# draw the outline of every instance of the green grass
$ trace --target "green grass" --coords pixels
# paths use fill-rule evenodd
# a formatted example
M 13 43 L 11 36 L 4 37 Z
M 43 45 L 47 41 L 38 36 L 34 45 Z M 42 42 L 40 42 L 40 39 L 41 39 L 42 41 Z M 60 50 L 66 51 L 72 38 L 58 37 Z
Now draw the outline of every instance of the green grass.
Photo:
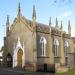
M 75 69 L 71 70 L 67 72 L 63 73 L 57 73 L 54 75 L 75 75 Z

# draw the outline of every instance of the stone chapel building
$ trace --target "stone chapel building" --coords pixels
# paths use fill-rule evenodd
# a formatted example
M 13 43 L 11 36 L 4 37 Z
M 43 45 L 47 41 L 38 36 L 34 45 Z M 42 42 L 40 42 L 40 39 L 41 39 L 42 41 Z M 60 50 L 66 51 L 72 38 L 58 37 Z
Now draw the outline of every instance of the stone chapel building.
M 23 16 L 21 12 L 20 3 L 18 5 L 18 11 L 17 15 L 14 20 L 12 25 L 10 25 L 9 18 L 9 16 L 7 16 L 6 27 L 6 36 L 4 38 L 4 44 L 3 61 L 4 65 L 6 66 L 15 68 L 16 67 L 21 67 L 21 68 L 25 67 L 27 71 L 28 70 L 32 70 L 31 66 L 33 66 L 34 71 L 36 71 L 38 69 L 45 69 L 49 68 L 52 64 L 55 64 L 55 68 L 56 70 L 60 68 L 73 68 L 74 66 L 74 45 L 73 41 L 71 37 L 71 30 L 70 19 L 68 22 L 68 32 L 67 34 L 64 30 L 63 32 L 63 25 L 61 20 L 61 26 L 60 28 L 58 24 L 58 20 L 56 17 L 56 23 L 55 27 L 52 27 L 51 21 L 51 17 L 49 20 L 49 24 L 47 25 L 40 23 L 36 22 L 36 15 L 35 6 L 33 6 L 32 20 L 28 20 L 27 18 Z

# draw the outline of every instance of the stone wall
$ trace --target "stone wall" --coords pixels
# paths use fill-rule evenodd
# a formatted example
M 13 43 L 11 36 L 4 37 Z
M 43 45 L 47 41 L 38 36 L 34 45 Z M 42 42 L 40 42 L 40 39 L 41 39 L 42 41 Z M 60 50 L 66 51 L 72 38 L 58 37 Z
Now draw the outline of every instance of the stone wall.
M 71 69 L 75 68 L 75 53 L 69 53 L 68 56 L 68 68 Z

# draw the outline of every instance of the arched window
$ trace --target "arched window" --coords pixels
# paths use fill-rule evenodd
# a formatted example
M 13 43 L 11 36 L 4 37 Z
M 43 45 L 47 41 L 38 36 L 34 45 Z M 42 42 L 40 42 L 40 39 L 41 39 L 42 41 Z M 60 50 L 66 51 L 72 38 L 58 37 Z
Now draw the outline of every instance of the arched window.
M 59 42 L 57 38 L 54 38 L 53 44 L 54 56 L 54 57 L 58 57 L 59 55 Z
M 45 38 L 45 37 L 42 36 L 40 39 L 40 43 L 41 51 L 42 56 L 46 56 L 46 46 L 47 42 Z
M 65 57 L 67 57 L 68 49 L 69 49 L 69 45 L 67 41 L 65 39 L 64 44 L 64 51 Z

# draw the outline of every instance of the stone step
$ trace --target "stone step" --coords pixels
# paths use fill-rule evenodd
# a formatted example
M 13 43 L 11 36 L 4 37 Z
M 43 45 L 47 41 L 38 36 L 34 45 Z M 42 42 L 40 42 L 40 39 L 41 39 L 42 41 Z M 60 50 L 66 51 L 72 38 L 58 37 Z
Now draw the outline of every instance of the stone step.
M 69 69 L 66 67 L 60 67 L 58 68 L 57 68 L 56 72 L 58 73 L 67 72 Z

